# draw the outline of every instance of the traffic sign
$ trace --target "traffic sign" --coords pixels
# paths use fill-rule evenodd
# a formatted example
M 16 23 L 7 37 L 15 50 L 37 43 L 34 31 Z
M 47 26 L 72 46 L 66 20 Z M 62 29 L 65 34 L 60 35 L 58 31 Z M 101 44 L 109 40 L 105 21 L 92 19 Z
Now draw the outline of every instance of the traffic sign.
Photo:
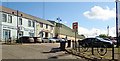
M 78 22 L 75 22 L 71 25 L 73 26 L 73 29 L 76 33 L 78 29 Z

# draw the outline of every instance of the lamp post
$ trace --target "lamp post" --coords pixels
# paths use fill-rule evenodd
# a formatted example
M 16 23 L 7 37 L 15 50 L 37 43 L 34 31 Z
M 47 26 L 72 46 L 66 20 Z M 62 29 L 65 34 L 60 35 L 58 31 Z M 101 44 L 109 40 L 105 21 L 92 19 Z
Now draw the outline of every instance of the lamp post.
M 58 25 L 57 23 L 58 27 L 58 33 L 57 33 L 60 38 L 59 34 L 60 36 L 60 28 L 61 26 L 60 21 L 62 21 L 61 18 L 58 17 L 57 19 L 58 21 Z

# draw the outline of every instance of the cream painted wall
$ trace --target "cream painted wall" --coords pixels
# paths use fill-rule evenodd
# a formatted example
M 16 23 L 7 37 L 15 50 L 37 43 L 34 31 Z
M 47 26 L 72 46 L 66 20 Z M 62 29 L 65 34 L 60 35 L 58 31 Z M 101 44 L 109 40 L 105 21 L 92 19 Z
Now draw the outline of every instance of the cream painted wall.
M 44 23 L 42 28 L 40 27 L 40 23 L 37 23 L 36 28 L 36 33 L 37 37 L 40 37 L 39 32 L 43 30 L 43 31 L 47 31 L 51 33 L 48 33 L 48 38 L 49 38 L 53 37 L 49 34 L 52 33 L 53 35 L 54 31 L 53 32 L 54 29 L 51 30 L 51 26 L 49 24 L 47 30 L 46 28 L 46 23 L 45 25 Z M 42 37 L 45 37 L 45 32 L 44 34 L 43 32 L 44 36 Z

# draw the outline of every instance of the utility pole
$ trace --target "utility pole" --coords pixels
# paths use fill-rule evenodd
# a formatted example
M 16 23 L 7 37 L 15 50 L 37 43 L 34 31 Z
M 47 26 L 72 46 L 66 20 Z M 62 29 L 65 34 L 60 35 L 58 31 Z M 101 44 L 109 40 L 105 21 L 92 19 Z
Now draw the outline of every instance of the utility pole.
M 118 8 L 120 4 L 120 0 L 116 0 L 116 37 L 117 41 L 118 53 L 118 59 L 120 59 L 120 52 L 119 54 L 120 50 L 119 43 L 120 42 L 119 37 L 120 39 L 119 30 L 118 32 L 119 28 L 119 24 L 118 24 L 120 20 L 120 19 L 119 15 L 120 11 L 119 12 L 120 8 Z M 118 20 L 118 18 L 119 18 L 119 19 Z M 113 57 L 113 59 L 114 59 L 114 58 Z
M 118 14 L 119 16 L 118 11 L 118 0 L 116 0 L 116 33 L 117 43 L 117 47 L 118 45 L 119 40 L 118 42 L 118 35 L 119 37 L 118 32 Z
M 18 9 L 17 12 L 17 41 L 19 36 L 18 35 L 19 30 L 18 27 Z

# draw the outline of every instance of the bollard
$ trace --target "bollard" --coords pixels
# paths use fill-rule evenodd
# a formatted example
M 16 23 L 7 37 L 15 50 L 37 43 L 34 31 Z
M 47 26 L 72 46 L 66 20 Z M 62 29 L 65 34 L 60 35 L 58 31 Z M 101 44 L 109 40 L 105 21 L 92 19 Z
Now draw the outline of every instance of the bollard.
M 71 47 L 71 40 L 68 40 L 68 46 L 66 47 Z
M 66 42 L 65 41 L 61 41 L 60 44 L 60 49 L 63 51 L 65 51 Z
M 78 40 L 78 50 L 80 53 L 80 41 L 82 40 Z
M 72 41 L 72 46 L 74 50 L 75 48 L 75 44 L 73 39 Z

